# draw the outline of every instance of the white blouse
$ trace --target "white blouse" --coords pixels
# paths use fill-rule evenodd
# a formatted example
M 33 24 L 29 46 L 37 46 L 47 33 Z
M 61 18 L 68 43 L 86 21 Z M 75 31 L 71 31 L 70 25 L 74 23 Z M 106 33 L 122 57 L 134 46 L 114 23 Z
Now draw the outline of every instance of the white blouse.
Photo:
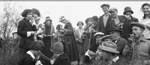
M 140 22 L 140 23 L 145 25 L 145 27 L 148 26 L 150 26 L 150 18 L 145 18 L 147 19 L 142 19 Z M 146 39 L 150 38 L 150 30 L 147 28 L 146 28 L 143 33 L 143 34 Z

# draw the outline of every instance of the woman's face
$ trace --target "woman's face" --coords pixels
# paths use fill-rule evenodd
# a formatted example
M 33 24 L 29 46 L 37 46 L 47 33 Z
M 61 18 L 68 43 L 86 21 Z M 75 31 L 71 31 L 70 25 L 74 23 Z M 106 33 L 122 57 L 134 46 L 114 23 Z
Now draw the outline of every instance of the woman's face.
M 83 24 L 82 26 L 82 23 L 79 23 L 78 26 L 80 28 L 82 28 Z
M 93 23 L 92 20 L 89 20 L 87 24 L 90 25 Z
M 28 20 L 32 20 L 33 18 L 32 14 L 34 13 L 30 12 L 27 14 L 27 18 Z
M 142 8 L 143 13 L 146 14 L 150 14 L 150 7 L 146 5 Z

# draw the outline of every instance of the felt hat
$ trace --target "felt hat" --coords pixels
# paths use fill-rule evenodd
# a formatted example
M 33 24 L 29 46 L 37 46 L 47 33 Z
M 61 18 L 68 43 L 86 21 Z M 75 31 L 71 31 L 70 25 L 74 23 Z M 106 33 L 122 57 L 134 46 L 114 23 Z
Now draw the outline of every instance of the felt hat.
M 50 49 L 52 52 L 58 54 L 63 53 L 64 49 L 64 47 L 62 43 L 61 42 L 58 42 L 54 43 L 54 44 Z
M 102 47 L 101 45 L 101 50 L 113 53 L 118 53 L 120 52 L 115 49 L 117 49 L 117 45 L 113 42 L 107 41 L 109 42 L 103 42 Z
M 43 41 L 39 40 L 35 41 L 32 41 L 29 46 L 29 49 L 32 50 L 39 50 L 43 49 L 44 45 Z
M 127 12 L 131 12 L 133 14 L 134 13 L 131 8 L 132 7 L 125 7 L 124 10 L 123 14 L 125 15 Z

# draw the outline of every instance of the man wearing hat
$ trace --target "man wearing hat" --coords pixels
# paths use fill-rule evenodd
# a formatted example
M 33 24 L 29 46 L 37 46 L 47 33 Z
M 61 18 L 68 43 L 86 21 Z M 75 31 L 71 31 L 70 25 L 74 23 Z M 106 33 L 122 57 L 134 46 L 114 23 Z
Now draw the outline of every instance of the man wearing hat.
M 89 64 L 92 63 L 91 59 L 95 59 L 94 58 L 96 55 L 97 48 L 98 48 L 100 44 L 101 46 L 101 37 L 105 35 L 103 34 L 105 33 L 99 32 L 95 33 L 94 36 L 96 41 L 97 42 L 93 43 L 92 44 L 88 51 L 85 53 L 84 62 L 85 63 Z
M 124 65 L 125 64 L 124 59 L 125 61 L 124 55 L 123 57 L 122 52 L 124 48 L 128 43 L 128 41 L 121 37 L 121 34 L 122 32 L 119 27 L 115 26 L 113 27 L 108 31 L 107 31 L 110 35 L 113 41 L 117 46 L 117 51 L 119 51 L 119 54 L 118 54 L 120 58 L 119 59 L 117 62 L 117 64 L 122 65 Z
M 117 26 L 122 29 L 120 30 L 122 30 L 124 21 L 127 20 L 122 16 L 118 15 L 118 9 L 113 7 L 113 8 L 110 9 L 109 12 L 111 14 L 111 18 L 112 26 L 110 27 Z
M 40 50 L 43 48 L 44 44 L 41 40 L 37 40 L 39 41 L 32 41 L 30 46 L 29 47 L 30 49 L 26 52 L 27 53 L 23 55 L 23 56 L 19 61 L 18 65 L 50 65 L 50 63 L 49 58 L 48 58 L 41 53 Z
M 124 13 L 123 11 L 124 17 L 126 20 L 125 22 L 124 20 L 123 29 L 122 37 L 126 39 L 127 41 L 129 34 L 133 33 L 132 32 L 132 28 L 131 30 L 130 24 L 133 22 L 138 22 L 138 19 L 132 16 L 133 12 L 134 13 L 132 9 L 130 9 L 132 8 L 128 6 L 124 8 Z
M 64 47 L 62 43 L 60 42 L 58 42 L 54 43 L 54 44 L 51 48 L 50 50 L 55 54 L 51 57 L 50 61 L 52 65 L 71 65 L 71 61 L 70 61 L 68 56 L 64 53 Z
M 98 62 L 94 65 L 113 65 L 114 64 L 115 65 L 115 63 L 119 58 L 120 57 L 115 54 L 119 54 L 119 51 L 117 51 L 117 46 L 114 42 L 106 41 L 108 42 L 103 42 L 103 43 L 100 49 L 101 51 L 101 52 Z
M 150 54 L 149 55 L 150 45 L 150 41 L 147 40 L 143 35 L 144 34 L 142 34 L 145 29 L 145 26 L 142 24 L 136 22 L 132 22 L 134 23 L 131 23 L 132 31 L 132 33 L 134 36 L 133 35 L 134 39 L 132 45 L 132 50 L 133 48 L 132 52 L 133 50 L 132 55 L 132 60 L 131 64 L 134 65 L 149 65 L 150 63 L 150 58 L 149 60 Z
M 109 12 L 110 5 L 108 4 L 102 4 L 101 7 L 104 13 L 103 15 L 99 17 L 99 19 L 98 23 L 96 27 L 97 27 L 97 31 L 99 32 L 103 32 L 105 35 L 106 30 L 108 30 L 110 28 L 111 22 L 110 23 L 111 18 Z

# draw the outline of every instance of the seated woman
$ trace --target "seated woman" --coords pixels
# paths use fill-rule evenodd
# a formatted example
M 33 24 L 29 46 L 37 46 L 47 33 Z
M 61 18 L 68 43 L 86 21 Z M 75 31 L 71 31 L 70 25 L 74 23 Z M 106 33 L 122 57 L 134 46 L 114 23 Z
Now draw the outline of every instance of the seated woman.
M 50 50 L 54 53 L 54 54 L 50 59 L 51 64 L 54 65 L 71 65 L 71 61 L 70 61 L 68 56 L 64 53 L 64 48 L 62 43 L 61 42 L 58 42 L 54 43 L 54 44 Z

